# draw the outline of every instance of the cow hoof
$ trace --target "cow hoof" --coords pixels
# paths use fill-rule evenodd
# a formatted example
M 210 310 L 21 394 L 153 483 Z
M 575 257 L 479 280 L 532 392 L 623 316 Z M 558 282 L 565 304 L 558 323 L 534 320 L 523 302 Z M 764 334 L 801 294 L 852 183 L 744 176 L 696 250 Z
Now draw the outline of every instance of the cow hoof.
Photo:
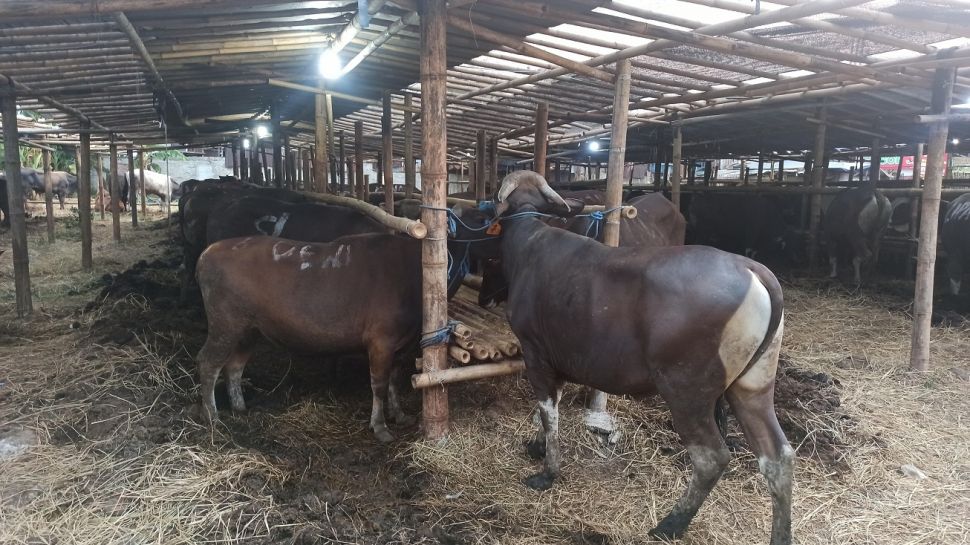
M 589 431 L 598 434 L 606 436 L 612 435 L 616 430 L 615 422 L 611 414 L 605 411 L 595 411 L 587 410 L 584 417 L 584 423 Z
M 417 421 L 416 417 L 412 415 L 408 415 L 402 412 L 391 416 L 396 424 L 401 426 L 408 427 L 415 425 Z
M 648 535 L 654 539 L 667 540 L 674 540 L 680 538 L 686 531 L 689 520 L 683 520 L 682 516 L 670 514 L 661 521 L 658 526 L 649 531 Z
M 524 484 L 530 488 L 537 491 L 542 491 L 549 490 L 554 483 L 555 477 L 549 475 L 545 472 L 540 472 L 524 479 Z
M 546 454 L 545 442 L 535 439 L 526 442 L 526 451 L 530 458 L 534 460 L 540 460 L 544 458 Z
M 382 443 L 391 443 L 394 439 L 393 435 L 386 429 L 375 430 L 375 437 Z

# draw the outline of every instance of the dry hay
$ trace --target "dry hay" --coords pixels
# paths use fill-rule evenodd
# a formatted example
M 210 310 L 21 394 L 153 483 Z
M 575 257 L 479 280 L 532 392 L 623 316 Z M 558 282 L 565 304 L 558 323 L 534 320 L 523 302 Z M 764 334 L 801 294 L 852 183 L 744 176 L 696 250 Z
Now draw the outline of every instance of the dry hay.
M 523 379 L 511 378 L 452 386 L 453 434 L 444 444 L 421 443 L 416 427 L 391 426 L 401 439 L 389 447 L 376 443 L 367 427 L 370 395 L 365 367 L 349 364 L 337 370 L 338 386 L 328 367 L 266 347 L 247 368 L 246 393 L 251 412 L 242 417 L 223 416 L 224 425 L 212 433 L 198 424 L 189 407 L 196 397 L 193 355 L 205 337 L 198 309 L 174 309 L 171 300 L 177 289 L 172 253 L 160 230 L 127 231 L 123 246 L 110 243 L 110 229 L 96 229 L 96 273 L 80 273 L 74 243 L 56 251 L 41 251 L 45 243 L 34 244 L 35 288 L 42 290 L 38 315 L 23 323 L 12 318 L 11 281 L 0 279 L 0 427 L 0 438 L 25 429 L 35 438 L 26 452 L 0 462 L 0 543 L 201 543 L 641 543 L 687 484 L 689 463 L 661 402 L 618 399 L 612 403 L 624 434 L 615 445 L 605 445 L 582 429 L 583 389 L 569 387 L 563 408 L 564 475 L 552 490 L 538 495 L 520 483 L 540 466 L 526 457 L 523 444 L 533 433 L 531 392 Z M 948 368 L 966 365 L 967 330 L 956 328 L 934 330 L 934 372 L 916 377 L 905 373 L 910 332 L 905 300 L 868 291 L 853 295 L 824 283 L 801 280 L 786 287 L 789 311 L 777 409 L 787 433 L 799 450 L 795 491 L 795 533 L 798 544 L 891 543 L 964 543 L 970 541 L 965 515 L 970 509 L 966 386 Z M 730 440 L 735 458 L 681 544 L 766 543 L 770 523 L 769 494 L 733 422 Z M 916 465 L 929 476 L 921 481 L 898 472 L 902 464 Z M 31 225 L 31 241 L 42 238 L 42 225 Z M 420 397 L 412 394 L 406 401 L 416 415 Z

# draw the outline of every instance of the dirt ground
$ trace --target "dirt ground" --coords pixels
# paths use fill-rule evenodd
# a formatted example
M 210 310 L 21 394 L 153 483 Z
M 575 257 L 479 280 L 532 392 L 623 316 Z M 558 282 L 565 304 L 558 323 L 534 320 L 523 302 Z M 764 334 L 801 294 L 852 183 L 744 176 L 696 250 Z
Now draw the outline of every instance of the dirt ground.
M 390 445 L 378 444 L 366 426 L 371 402 L 367 370 L 361 361 L 298 356 L 267 344 L 258 351 L 246 372 L 247 415 L 223 414 L 223 424 L 212 432 L 196 416 L 197 384 L 193 356 L 206 338 L 204 315 L 199 305 L 176 306 L 179 250 L 157 206 L 152 220 L 136 230 L 123 221 L 123 243 L 111 242 L 110 220 L 95 222 L 95 271 L 80 271 L 77 222 L 70 209 L 58 214 L 58 242 L 48 245 L 42 219 L 30 219 L 29 231 L 35 314 L 24 321 L 15 318 L 10 254 L 0 257 L 0 544 L 256 543 L 485 543 L 651 543 L 647 533 L 671 506 L 688 482 L 687 457 L 659 400 L 610 402 L 623 432 L 616 444 L 604 444 L 582 429 L 583 389 L 572 387 L 566 392 L 562 420 L 564 449 L 563 476 L 552 490 L 539 494 L 520 483 L 538 468 L 522 447 L 533 431 L 529 385 L 517 376 L 451 387 L 452 435 L 442 443 L 423 442 L 416 426 L 391 428 L 399 438 Z M 799 544 L 957 544 L 970 542 L 970 447 L 968 385 L 970 337 L 960 314 L 950 309 L 933 333 L 933 370 L 924 376 L 907 374 L 910 298 L 903 282 L 883 281 L 855 293 L 816 278 L 783 276 L 787 304 L 786 333 L 776 404 L 785 432 L 798 451 L 793 528 Z M 768 543 L 770 499 L 754 462 L 732 418 L 729 441 L 736 456 L 681 543 L 688 544 Z M 421 397 L 415 392 L 405 398 L 408 411 L 417 415 Z M 0 248 L 9 248 L 9 231 L 2 230 Z

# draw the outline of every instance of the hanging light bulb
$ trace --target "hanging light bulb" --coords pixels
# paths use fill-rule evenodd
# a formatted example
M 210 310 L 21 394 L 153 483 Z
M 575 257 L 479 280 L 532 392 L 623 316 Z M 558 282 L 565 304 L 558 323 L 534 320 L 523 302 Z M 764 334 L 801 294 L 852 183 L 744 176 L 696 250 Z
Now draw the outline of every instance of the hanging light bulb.
M 319 61 L 319 69 L 320 75 L 326 79 L 331 80 L 339 78 L 342 72 L 342 65 L 339 57 L 335 50 L 327 48 L 321 55 Z
M 257 137 L 261 138 L 265 138 L 269 135 L 269 131 L 265 125 L 257 125 L 256 128 L 256 133 Z
M 588 147 L 590 151 L 595 152 L 600 150 L 601 146 L 599 142 L 594 140 L 594 141 L 589 142 Z
M 242 143 L 243 149 L 247 149 L 246 150 L 250 149 L 250 140 L 248 139 L 243 139 Z

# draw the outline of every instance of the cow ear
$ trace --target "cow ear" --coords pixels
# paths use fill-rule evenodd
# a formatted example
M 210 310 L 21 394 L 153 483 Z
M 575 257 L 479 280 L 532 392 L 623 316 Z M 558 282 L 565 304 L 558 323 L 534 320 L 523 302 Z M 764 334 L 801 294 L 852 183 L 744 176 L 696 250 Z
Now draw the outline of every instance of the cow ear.
M 583 201 L 571 198 L 564 198 L 565 205 L 553 205 L 554 210 L 551 211 L 560 217 L 572 217 L 582 213 L 585 205 Z

